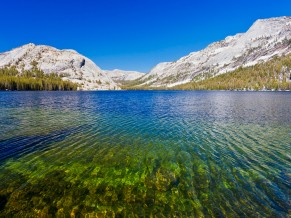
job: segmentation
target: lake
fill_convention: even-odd
[[[242,92],[208,91],[102,91],[98,92],[0,92],[0,217],[16,217],[127,217],[286,217],[290,214],[291,162],[290,157],[291,135],[291,94],[287,92]]]

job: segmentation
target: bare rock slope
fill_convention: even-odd
[[[55,73],[64,75],[64,80],[69,80],[76,83],[80,84],[81,89],[86,90],[108,90],[119,89],[118,85],[102,70],[94,63],[89,59],[73,50],[59,50],[55,48],[49,46],[41,45],[35,45],[31,43],[9,51],[0,54],[0,67],[11,66],[15,66],[21,72],[25,70],[30,70],[32,67],[32,62],[37,63],[37,67],[43,71],[48,74],[53,72]]]
[[[109,71],[110,70],[105,71],[107,75],[113,79],[114,81],[119,82],[124,81],[128,81],[135,80],[145,75],[145,74],[140,72],[134,71],[127,71],[116,69],[115,70]]]
[[[280,56],[291,52],[291,17],[279,17],[275,18],[257,20],[246,33],[238,34],[234,36],[230,36],[221,41],[210,44],[208,47],[200,51],[192,53],[174,62],[160,63],[147,74],[139,79],[144,85],[155,87],[164,86],[170,87],[192,81],[198,81],[210,76],[213,76],[232,71],[241,66],[251,66],[270,59],[276,55]]]

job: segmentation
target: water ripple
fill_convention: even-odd
[[[290,190],[291,186],[290,159],[290,119],[291,98],[289,94],[283,93],[186,92],[177,92],[73,92],[67,93],[53,92],[17,93],[4,93],[0,97],[0,102],[4,102],[0,107],[0,202],[5,202],[5,206],[0,208],[0,216],[19,216],[23,214],[34,217],[45,216],[99,216],[192,217],[287,217],[290,212]]]

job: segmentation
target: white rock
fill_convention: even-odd
[[[59,50],[55,48],[49,46],[39,45],[38,46],[31,43],[20,47],[0,54],[0,68],[10,65],[11,66],[16,66],[19,71],[30,70],[32,67],[31,63],[36,60],[37,64],[37,67],[43,71],[48,74],[53,72],[59,74],[65,74],[68,75],[62,79],[82,84],[81,89],[86,90],[97,90],[120,89],[116,83],[103,71],[93,62],[89,59],[73,50]]]
[[[140,72],[134,71],[127,71],[117,69],[110,71],[108,70],[104,71],[107,75],[107,76],[111,77],[114,81],[118,82],[123,81],[129,81],[137,79],[145,75],[145,74]]]
[[[208,47],[200,51],[191,53],[187,56],[183,57],[175,62],[160,63],[147,74],[139,79],[147,81],[143,85],[148,84],[151,86],[166,86],[170,87],[178,84],[182,84],[194,80],[204,80],[202,73],[207,73],[212,76],[232,71],[241,66],[252,66],[262,61],[266,61],[272,58],[273,56],[287,54],[291,52],[291,46],[282,41],[291,39],[291,17],[279,17],[269,19],[257,20],[246,33],[226,37],[224,40],[210,44]]]

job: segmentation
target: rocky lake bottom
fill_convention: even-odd
[[[205,91],[106,91],[102,92],[0,92],[0,217],[197,217],[288,217],[291,211],[290,198],[291,162],[290,158],[291,134],[291,95],[287,92],[239,92]]]

